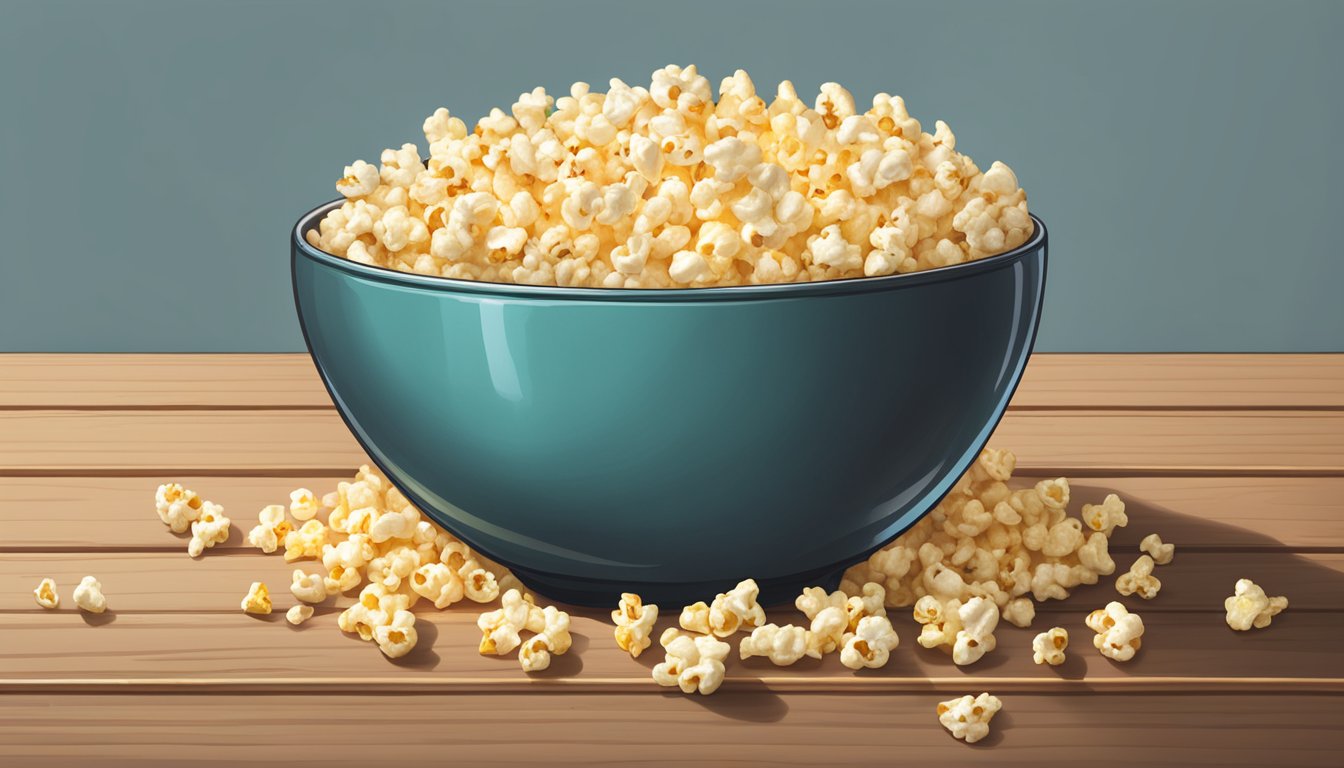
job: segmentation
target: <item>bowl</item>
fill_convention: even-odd
[[[791,598],[805,585],[835,586],[843,570],[906,530],[939,501],[978,454],[999,421],[1021,377],[1038,328],[1046,271],[1046,229],[1038,218],[1030,241],[1010,252],[956,266],[887,277],[795,284],[672,290],[526,286],[443,279],[361,265],[314,249],[303,237],[339,200],[304,214],[291,234],[294,299],[308,349],[339,413],[372,460],[421,511],[548,598],[579,605],[613,606],[625,590],[671,606],[709,598],[747,576],[758,580],[764,602]]]

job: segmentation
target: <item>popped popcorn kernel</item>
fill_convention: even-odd
[[[1129,661],[1141,647],[1141,638],[1145,629],[1140,615],[1129,612],[1120,602],[1109,602],[1105,608],[1093,611],[1086,619],[1086,625],[1097,633],[1093,640],[1094,645],[1103,655],[1116,661]]]
[[[501,608],[480,614],[477,621],[477,626],[482,632],[482,639],[477,650],[484,655],[506,655],[522,644],[521,633],[530,626],[544,626],[544,614],[531,600],[527,599],[517,590],[511,589],[501,597]]]
[[[286,621],[292,625],[297,626],[305,622],[314,615],[314,608],[310,605],[301,603],[293,606],[287,610],[285,615]]]
[[[192,535],[188,545],[188,553],[190,557],[197,558],[203,554],[204,550],[225,542],[229,539],[231,520],[223,512],[223,507],[205,500],[202,505],[199,517],[190,524]]]
[[[1269,597],[1262,588],[1249,579],[1240,579],[1236,582],[1234,594],[1225,600],[1226,622],[1233,630],[1246,631],[1254,628],[1259,629],[1269,626],[1273,618],[1288,607],[1288,598],[1281,596]]]
[[[721,686],[725,675],[724,663],[731,646],[711,635],[695,635],[687,634],[676,628],[668,628],[660,638],[660,643],[666,652],[665,661],[654,666],[652,673],[653,679],[660,685],[668,687],[678,687],[686,694],[698,692],[703,695],[711,695]]]
[[[73,598],[78,608],[83,611],[98,614],[105,612],[108,604],[102,590],[102,585],[97,579],[91,576],[85,576],[73,591]]]
[[[323,553],[323,548],[327,542],[327,527],[321,522],[311,518],[301,527],[286,534],[283,540],[285,549],[284,558],[288,563],[301,559],[320,558]]]
[[[767,657],[776,666],[788,666],[795,663],[806,655],[808,650],[808,630],[803,627],[792,625],[779,626],[771,623],[754,628],[749,636],[742,639],[739,644],[739,655],[742,660],[759,656]]]
[[[56,585],[53,579],[49,578],[43,578],[34,590],[34,595],[36,603],[41,607],[45,609],[52,610],[58,608],[60,600],[59,595],[56,590]]]
[[[319,511],[321,506],[312,491],[306,488],[299,488],[291,491],[289,510],[291,517],[300,522],[305,522],[314,518]]]
[[[764,609],[755,601],[760,589],[752,578],[738,583],[732,590],[717,595],[712,604],[706,605],[703,601],[684,607],[679,620],[681,627],[689,631],[712,634],[718,637],[727,637],[743,629],[756,627],[765,623]]]
[[[630,654],[632,658],[636,658],[652,644],[651,634],[658,617],[658,606],[653,604],[643,604],[639,595],[632,593],[623,593],[616,610],[612,610],[612,618],[616,626],[614,634],[617,646]]]
[[[295,569],[292,573],[292,579],[290,589],[295,598],[305,603],[313,604],[323,602],[328,596],[325,580],[320,574],[309,574],[299,569]]]
[[[188,490],[176,483],[162,484],[156,489],[156,511],[163,523],[175,533],[184,533],[199,516],[203,505],[203,500],[194,491]]]
[[[391,620],[374,628],[373,638],[381,652],[389,658],[400,658],[409,653],[418,642],[418,635],[415,628],[416,617],[410,610],[400,609],[393,614]]]
[[[279,545],[292,530],[292,526],[286,518],[285,509],[282,505],[270,505],[259,511],[259,524],[248,533],[248,543],[253,546],[268,554],[275,552]]]
[[[1174,559],[1175,545],[1164,543],[1158,533],[1152,533],[1143,538],[1140,544],[1140,551],[1145,553],[1151,557],[1155,564],[1160,565],[1168,564]]]
[[[244,612],[259,615],[269,615],[272,611],[272,602],[269,595],[269,591],[264,582],[252,582],[248,592],[241,602],[241,607]]]
[[[543,671],[549,667],[552,655],[562,655],[570,649],[572,641],[569,631],[570,620],[569,615],[553,606],[542,608],[543,620],[540,630],[519,647],[519,662],[525,672]]]
[[[941,724],[956,738],[963,740],[967,743],[975,743],[989,734],[989,722],[1002,707],[1000,699],[986,692],[974,697],[967,695],[939,703],[936,710]]]
[[[1058,666],[1064,662],[1069,639],[1067,630],[1059,627],[1052,628],[1035,636],[1032,642],[1033,660],[1036,665],[1047,664],[1053,666]]]
[[[886,615],[874,615],[862,618],[854,630],[844,636],[844,644],[840,654],[841,663],[850,669],[877,668],[884,667],[889,659],[890,652],[898,646],[900,640]]]
[[[1131,566],[1130,570],[1118,578],[1116,582],[1116,589],[1122,595],[1128,596],[1136,594],[1144,600],[1151,600],[1157,595],[1161,588],[1161,582],[1152,574],[1154,566],[1154,559],[1146,554],[1139,557]]]

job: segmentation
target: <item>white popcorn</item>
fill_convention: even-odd
[[[1001,617],[1017,627],[1026,628],[1030,626],[1035,616],[1034,602],[1027,598],[1016,598],[1008,602],[1002,610]]]
[[[60,600],[54,580],[50,578],[44,578],[34,590],[34,595],[36,603],[41,607],[45,609],[52,610],[58,608]]]
[[[318,513],[320,506],[312,491],[305,488],[300,488],[291,492],[289,510],[291,516],[297,521],[305,522],[314,518]]]
[[[989,734],[989,722],[1002,707],[1000,699],[987,693],[983,693],[975,697],[968,695],[942,702],[936,707],[940,722],[955,738],[963,740],[967,743],[975,743]]]
[[[1140,648],[1144,627],[1142,620],[1138,614],[1131,613],[1119,602],[1109,602],[1105,608],[1093,611],[1086,619],[1087,626],[1098,634],[1093,639],[1094,645],[1103,655],[1116,661],[1129,661]]]
[[[836,651],[844,644],[844,636],[848,627],[848,617],[843,607],[831,606],[822,609],[813,617],[806,636],[806,655],[815,658],[821,658],[826,654]]]
[[[958,665],[968,665],[974,663],[996,647],[996,640],[993,633],[999,620],[999,610],[993,602],[980,597],[974,597],[958,608],[958,617],[961,628],[957,633],[953,644],[952,655],[954,663]]]
[[[1288,598],[1281,596],[1269,597],[1262,588],[1249,579],[1239,579],[1235,586],[1234,595],[1225,599],[1226,622],[1232,629],[1242,631],[1267,627],[1271,623],[1273,618],[1288,607]]]
[[[1101,505],[1084,505],[1081,514],[1084,523],[1093,530],[1103,533],[1108,536],[1113,532],[1114,528],[1126,526],[1128,521],[1123,502],[1114,494],[1109,494]]]
[[[226,542],[229,537],[231,520],[223,514],[223,508],[206,500],[202,506],[198,519],[190,524],[192,534],[188,547],[188,555],[194,558],[200,557],[206,549]]]
[[[1143,538],[1140,544],[1140,551],[1148,554],[1157,565],[1169,564],[1174,559],[1175,544],[1165,544],[1156,532]]]
[[[723,637],[729,636],[742,629],[760,626],[765,623],[765,611],[756,601],[760,589],[752,578],[740,582],[729,592],[718,594],[711,605],[700,602],[684,608],[679,621],[682,628],[691,631]]]
[[[250,531],[247,539],[249,544],[268,554],[275,552],[279,545],[293,528],[286,518],[285,508],[281,505],[270,505],[259,511],[259,524]]]
[[[500,588],[494,574],[483,568],[474,567],[463,576],[464,586],[464,593],[467,598],[478,603],[489,603],[500,596]]]
[[[961,604],[959,600],[953,599],[945,604],[933,595],[924,595],[914,605],[913,618],[922,625],[918,643],[925,648],[933,648],[944,647],[950,649],[955,645],[958,634],[961,630],[960,610]]]
[[[85,576],[73,592],[73,598],[78,608],[89,613],[101,614],[106,610],[107,602],[102,590],[102,585],[97,579],[91,576]]]
[[[483,636],[478,649],[481,654],[507,655],[522,643],[520,633],[531,624],[535,627],[539,625],[544,626],[544,615],[538,607],[516,589],[510,589],[501,597],[501,608],[483,613],[478,617],[477,624]]]
[[[848,606],[848,597],[843,591],[836,591],[828,593],[821,587],[810,587],[804,589],[802,593],[795,601],[795,607],[805,615],[809,620],[813,620],[823,610],[830,607],[835,607],[847,610]]]
[[[898,646],[900,640],[886,615],[871,615],[863,617],[858,623],[856,629],[844,636],[844,643],[840,656],[842,664],[850,669],[877,668],[885,666],[889,658],[890,652]]]
[[[188,490],[176,483],[160,485],[156,491],[156,510],[161,520],[175,533],[184,533],[199,516],[202,508],[202,499],[193,491]]]
[[[631,593],[623,593],[617,608],[611,615],[616,626],[614,634],[618,647],[628,652],[635,659],[652,644],[651,634],[658,617],[658,606],[653,604],[643,604],[639,595]]]
[[[295,530],[291,530],[284,538],[285,551],[284,556],[287,563],[300,559],[321,557],[328,538],[327,528],[320,520],[312,519],[305,522],[303,526]]]
[[[1057,626],[1035,636],[1032,643],[1033,657],[1034,663],[1038,665],[1046,664],[1057,667],[1065,661],[1065,651],[1068,645],[1068,631]]]
[[[569,631],[570,619],[568,614],[552,606],[547,606],[542,610],[543,624],[538,633],[521,644],[519,651],[519,661],[524,671],[529,673],[548,669],[553,655],[561,655],[567,652],[571,646],[572,640]]]
[[[376,629],[390,622],[391,616],[386,612],[378,608],[372,608],[363,602],[359,602],[349,607],[338,616],[338,626],[341,631],[358,635],[360,639],[366,642],[374,642]]]
[[[772,623],[754,628],[749,636],[742,639],[739,645],[739,653],[741,660],[763,655],[777,666],[790,666],[806,655],[808,648],[807,638],[808,632],[805,628],[793,625],[779,626]]]
[[[324,577],[318,574],[308,574],[298,568],[292,571],[291,592],[297,600],[307,603],[320,603],[327,599],[328,593]]]
[[[314,615],[314,608],[310,605],[301,603],[293,606],[287,610],[285,615],[286,621],[292,625],[297,626],[305,622]]]
[[[438,562],[430,562],[420,566],[410,575],[410,589],[433,603],[437,609],[444,609],[463,599],[465,595],[465,585],[461,577],[444,563]]]
[[[266,615],[272,613],[272,604],[267,587],[263,582],[253,582],[241,603],[242,610],[247,613],[261,615]]]
[[[666,660],[654,666],[652,673],[653,679],[660,685],[668,687],[677,686],[686,694],[697,692],[703,695],[713,694],[723,682],[725,674],[724,661],[732,647],[710,635],[686,635],[676,628],[668,628],[661,637],[659,642],[666,651]]]
[[[383,654],[389,658],[399,658],[405,656],[414,648],[418,641],[418,636],[415,626],[415,615],[408,610],[403,609],[395,612],[389,622],[378,626],[374,628],[374,640]]]
[[[336,190],[346,198],[357,198],[367,196],[376,190],[380,181],[380,176],[378,168],[362,160],[358,160],[344,168],[344,176],[336,182]]]
[[[1154,567],[1154,559],[1145,554],[1139,557],[1132,565],[1129,571],[1118,578],[1116,582],[1116,589],[1122,595],[1132,595],[1136,594],[1143,599],[1150,600],[1156,596],[1161,588],[1161,582],[1152,574]]]

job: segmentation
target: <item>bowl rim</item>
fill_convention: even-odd
[[[945,282],[1004,267],[1046,246],[1048,238],[1044,222],[1034,214],[1029,214],[1034,224],[1033,235],[1020,246],[993,256],[934,269],[876,277],[848,278],[812,282],[690,288],[621,288],[541,286],[468,280],[403,272],[382,267],[363,264],[314,248],[303,235],[318,224],[323,215],[346,202],[344,197],[316,206],[300,217],[291,232],[291,246],[294,259],[301,255],[315,262],[366,279],[395,286],[419,288],[448,293],[464,293],[487,297],[660,303],[673,302],[738,301],[764,299],[787,299],[816,296],[852,294],[896,289],[934,282]]]

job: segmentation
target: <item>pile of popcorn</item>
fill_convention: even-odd
[[[1024,192],[1010,167],[997,161],[984,172],[957,150],[954,134],[941,120],[930,135],[908,113],[902,98],[880,92],[862,112],[848,90],[826,82],[810,105],[784,80],[768,105],[742,69],[722,81],[716,102],[709,82],[695,67],[669,66],[654,72],[648,88],[613,79],[604,95],[579,82],[557,100],[540,88],[521,95],[508,113],[496,107],[472,129],[441,107],[424,122],[428,159],[411,143],[383,151],[378,166],[359,160],[346,167],[335,188],[347,199],[305,235],[310,245],[353,261],[406,272],[500,283],[618,288],[698,287],[799,282],[888,275],[947,266],[1004,252],[1023,244],[1033,232]]]

